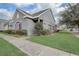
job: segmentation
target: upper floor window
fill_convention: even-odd
[[[42,18],[41,20],[40,18],[40,22],[43,22]]]
[[[17,18],[19,18],[19,14],[17,14]]]
[[[11,27],[12,27],[12,25],[8,25]]]

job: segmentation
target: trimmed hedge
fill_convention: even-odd
[[[10,34],[14,34],[16,33],[12,30],[5,30],[2,32]]]
[[[25,30],[17,30],[16,29],[15,34],[22,35],[27,35],[27,31]]]
[[[15,34],[22,35],[27,35],[27,31],[25,30],[5,30],[0,32],[11,34]]]

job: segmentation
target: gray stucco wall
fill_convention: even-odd
[[[48,29],[49,30],[54,31],[53,26],[55,26],[55,21],[52,15],[54,14],[50,12],[52,11],[50,9],[46,11],[38,17],[41,19],[43,19],[43,25],[44,29]],[[50,27],[51,27],[51,28],[50,29]]]
[[[27,34],[29,35],[33,35],[34,29],[34,25],[35,25],[32,20],[28,19],[19,19],[15,20],[11,21],[10,20],[9,25],[11,25],[13,26],[8,28],[12,30],[17,30],[16,26],[15,28],[17,22],[21,23],[21,30],[27,30]]]
[[[21,23],[21,30],[27,30],[28,35],[34,35],[34,31],[35,29],[34,29],[35,23],[32,20],[26,18],[26,19],[23,19],[24,15],[20,13],[17,11],[15,14],[14,13],[13,20],[12,20],[9,22],[9,25],[13,25],[8,28],[13,30],[17,30],[17,28],[15,26],[16,23],[18,22]],[[40,18],[39,20],[42,19],[43,20],[43,29],[47,29],[53,32],[54,31],[55,22],[52,11],[49,9],[39,15],[39,16],[36,16]],[[25,16],[28,16],[28,15],[25,15]],[[32,16],[29,16],[32,17]],[[17,16],[18,15],[18,16]],[[18,17],[18,18],[17,18]]]
[[[4,23],[0,23],[0,30],[4,30]]]

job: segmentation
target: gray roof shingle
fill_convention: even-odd
[[[28,15],[34,17],[39,15],[49,9],[45,9],[40,11],[33,14],[28,13],[18,8],[16,10],[25,15],[27,14]]]

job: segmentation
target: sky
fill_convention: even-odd
[[[29,13],[34,13],[47,8],[51,8],[53,13],[56,20],[57,21],[58,16],[59,18],[58,14],[59,12],[64,10],[64,7],[65,3],[0,3],[0,19],[6,19],[7,20],[11,19],[16,10],[16,8],[19,8]]]

